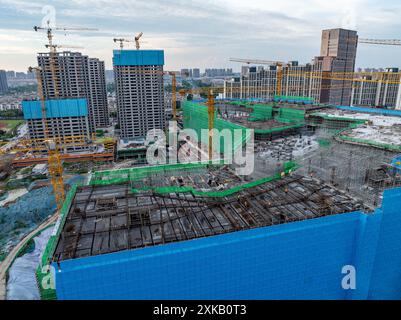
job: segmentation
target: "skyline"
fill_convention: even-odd
[[[106,69],[111,69],[112,61],[112,51],[119,46],[112,41],[114,37],[132,37],[140,31],[144,32],[142,49],[164,49],[166,58],[166,70],[178,70],[182,68],[232,68],[236,71],[240,70],[241,64],[229,62],[230,57],[276,60],[297,60],[302,64],[307,63],[320,52],[321,30],[340,27],[357,30],[360,37],[369,38],[401,38],[401,23],[397,18],[401,5],[394,0],[388,0],[378,4],[370,0],[338,1],[334,3],[318,0],[299,1],[284,0],[279,3],[268,1],[219,0],[218,4],[208,1],[192,1],[188,3],[178,0],[171,1],[167,4],[160,0],[142,1],[119,1],[117,6],[115,0],[93,1],[39,1],[32,3],[26,1],[0,0],[1,9],[0,18],[0,69],[20,71],[26,71],[28,65],[37,65],[36,56],[38,52],[45,52],[46,35],[42,32],[33,32],[33,25],[41,25],[45,15],[42,11],[47,4],[55,7],[56,26],[77,26],[95,28],[99,31],[71,32],[67,34],[56,32],[55,44],[80,46],[84,49],[71,49],[105,61]],[[356,67],[371,68],[399,67],[398,47],[366,45],[360,44],[358,48]],[[131,43],[126,49],[135,49]]]

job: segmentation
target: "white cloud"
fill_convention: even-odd
[[[57,20],[59,25],[86,26],[100,28],[98,33],[72,33],[66,36],[58,33],[54,41],[63,44],[72,44],[85,47],[84,52],[104,59],[110,68],[112,49],[118,47],[111,41],[114,36],[131,36],[140,31],[144,31],[143,48],[164,48],[166,52],[166,62],[174,68],[179,68],[183,65],[205,67],[207,62],[215,66],[226,65],[230,56],[249,57],[286,60],[298,59],[302,62],[307,62],[315,55],[319,54],[321,29],[338,27],[356,28],[361,36],[368,37],[401,38],[401,24],[399,17],[401,6],[396,0],[383,0],[379,2],[371,0],[235,0],[167,0],[73,0],[67,1],[58,0],[50,2],[57,8]],[[40,23],[42,17],[41,8],[50,1],[38,0],[34,3],[23,0],[0,0],[1,6],[8,10],[7,16],[0,20],[0,39],[3,43],[0,48],[4,52],[24,53],[40,51],[46,39],[44,34],[39,35],[29,31],[31,25]],[[377,56],[370,56],[369,51],[361,48],[357,64],[365,66],[380,66],[384,61]],[[396,55],[384,55],[390,59],[389,64],[400,65]],[[24,19],[30,17],[29,25]],[[27,32],[20,31],[24,27]]]

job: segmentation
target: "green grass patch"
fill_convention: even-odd
[[[24,123],[24,121],[22,120],[0,120],[0,129],[4,129],[8,131],[10,131],[14,129],[20,125]]]

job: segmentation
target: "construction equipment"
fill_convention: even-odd
[[[233,62],[237,62],[249,64],[266,65],[273,65],[277,67],[277,76],[276,95],[279,95],[278,96],[282,95],[282,88],[283,70],[283,66],[287,64],[286,63],[281,61],[272,61],[266,60],[250,59],[232,58],[231,57],[229,61]]]
[[[49,133],[47,123],[47,119],[45,101],[43,90],[42,74],[41,76],[42,69],[38,67],[30,67],[29,72],[35,72],[38,85],[38,95],[41,102],[42,115],[42,119],[44,131],[44,137],[46,141],[46,146],[48,153],[48,160],[49,172],[58,210],[60,210],[63,204],[65,196],[63,176],[63,169],[60,157],[58,142],[56,139],[49,137]],[[97,30],[92,28],[70,27],[50,27],[50,21],[47,21],[47,27],[42,27],[34,26],[33,28],[36,32],[42,30],[46,31],[48,40],[46,48],[50,49],[50,67],[54,89],[54,95],[56,99],[59,95],[56,61],[57,47],[63,47],[53,43],[53,33],[55,30],[68,31]]]
[[[45,100],[43,94],[43,87],[41,73],[41,68],[37,67],[29,67],[28,72],[35,72],[36,77],[38,85],[38,95],[41,102],[42,122],[43,123],[44,135],[48,152],[48,159],[49,173],[50,175],[57,206],[58,211],[60,211],[62,207],[65,198],[64,183],[62,173],[63,175],[63,169],[60,157],[58,146],[55,140],[49,138],[49,134],[47,122],[47,118]]]
[[[120,50],[123,50],[124,46],[124,42],[135,42],[128,39],[122,38],[115,38],[112,40],[116,43],[119,42],[120,46]]]
[[[54,90],[54,95],[56,98],[59,96],[58,85],[57,71],[56,64],[56,49],[60,46],[53,44],[53,40],[54,36],[53,31],[73,31],[98,30],[93,28],[71,27],[50,27],[50,21],[47,21],[47,26],[45,27],[34,26],[33,29],[37,32],[42,30],[47,33],[48,43],[46,47],[50,49],[50,67],[52,75],[53,84]]]
[[[65,48],[72,49],[82,49],[85,47],[76,46],[72,46],[58,45],[54,44],[52,45],[46,44],[45,47],[51,50],[57,51],[55,50],[63,48],[64,50]]]
[[[165,72],[172,77],[172,106],[173,120],[176,121],[177,119],[177,96],[176,98],[177,90],[176,92],[177,87],[176,76],[178,72],[168,71]]]
[[[210,89],[208,93],[208,99],[207,103],[208,109],[208,128],[209,132],[208,147],[208,151],[209,161],[213,160],[213,138],[214,120],[215,110],[214,101],[214,97],[212,89]]]
[[[142,36],[143,36],[143,32],[140,32],[137,36],[136,35],[134,39],[136,44],[136,49],[138,50],[140,49],[140,45],[139,41]]]
[[[132,40],[124,38],[115,38],[112,40],[116,43],[119,42],[120,46],[120,50],[123,50],[124,46],[124,42],[135,42],[136,46],[137,51],[138,50],[140,49],[140,45],[139,41],[143,34],[141,31],[137,36],[134,37],[134,40]]]
[[[371,39],[359,38],[358,41],[358,43],[369,44],[382,45],[386,45],[401,46],[401,40],[397,39]]]

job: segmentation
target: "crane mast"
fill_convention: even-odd
[[[35,72],[36,77],[38,85],[38,95],[40,100],[41,106],[42,120],[44,132],[44,139],[48,154],[48,164],[51,181],[58,211],[60,211],[62,207],[65,198],[65,194],[63,176],[63,169],[60,157],[58,146],[55,140],[51,139],[49,136],[49,130],[47,122],[47,115],[45,101],[43,93],[43,85],[41,73],[42,69],[38,67],[30,67],[28,71],[31,72]]]
[[[45,101],[43,89],[42,72],[45,71],[38,67],[34,68],[30,67],[28,70],[35,71],[38,84],[38,95],[41,102],[42,119],[44,131],[44,139],[48,154],[48,159],[49,175],[50,175],[58,211],[60,211],[63,205],[65,197],[65,193],[63,177],[63,169],[59,151],[58,140],[57,138],[53,138],[49,136],[49,130],[47,122],[47,118]],[[55,45],[53,42],[54,37],[53,32],[55,30],[70,31],[87,30],[97,30],[92,28],[66,27],[58,27],[52,28],[50,24],[49,20],[46,27],[33,26],[35,32],[42,30],[46,31],[48,43],[45,47],[49,49],[50,67],[54,91],[54,96],[57,100],[59,96],[56,58],[57,54],[57,48],[62,46]]]

